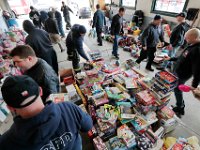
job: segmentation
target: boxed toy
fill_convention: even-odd
[[[131,89],[138,88],[137,82],[136,79],[130,78],[126,78],[125,80],[125,84],[127,89]]]
[[[127,150],[127,148],[122,139],[121,139],[116,136],[110,139],[109,140],[109,145],[111,150]]]
[[[126,124],[125,124],[121,126],[117,129],[117,136],[118,138],[122,138],[124,143],[125,143],[128,148],[133,147],[136,145],[135,139],[135,135],[134,134]]]
[[[176,84],[178,79],[177,78],[176,76],[175,76],[171,73],[167,71],[163,71],[156,73],[155,78],[159,79],[168,84]]]
[[[178,121],[176,119],[172,118],[171,119],[165,120],[166,119],[161,119],[160,122],[163,127],[164,127],[165,131],[165,133],[168,133],[174,130],[178,124]]]
[[[131,107],[123,106],[121,104],[120,109],[120,115],[121,113],[120,117],[123,119],[131,119],[135,118],[135,115],[133,109]]]
[[[103,60],[103,58],[100,51],[98,50],[92,50],[94,51],[89,51],[88,53],[92,60],[95,61]]]
[[[105,143],[103,141],[98,135],[97,137],[93,139],[93,143],[94,143],[95,150],[108,150],[108,148],[107,148]]]
[[[64,93],[60,93],[58,94],[51,94],[48,99],[53,101],[54,103],[58,103],[66,101],[70,101],[69,100],[68,94]]]
[[[140,131],[144,129],[148,126],[149,126],[148,122],[142,117],[138,115],[134,116],[136,117],[131,121],[131,123],[137,131]]]
[[[146,90],[142,91],[136,94],[136,97],[139,102],[146,106],[149,105],[154,104],[156,100],[154,96],[150,91]]]
[[[173,118],[175,113],[174,112],[173,110],[166,106],[162,108],[158,113],[159,117],[163,119],[167,119],[165,120]]]
[[[138,146],[140,150],[151,150],[152,149],[154,145],[153,144],[145,135],[142,135],[136,138],[137,146]]]

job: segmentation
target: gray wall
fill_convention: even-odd
[[[155,14],[151,13],[152,0],[137,0],[136,10],[137,8],[137,10],[141,10],[143,11],[145,16],[144,25],[146,25],[151,21]],[[187,10],[189,8],[200,8],[200,0],[189,0],[189,2],[187,6]],[[135,10],[128,8],[127,7],[125,17],[123,17],[127,20],[131,20],[133,13],[134,15]],[[171,17],[163,15],[162,16],[163,18],[168,21],[170,25],[172,25],[173,28],[175,24],[176,26],[176,19],[175,17]],[[195,24],[196,27],[200,27],[200,13],[199,16]],[[120,7],[116,7],[112,6],[112,9],[115,15],[118,11],[118,8]]]

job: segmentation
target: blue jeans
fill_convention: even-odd
[[[173,49],[168,52],[168,56],[172,58],[173,57],[175,57],[177,52],[180,48],[180,46],[175,46],[177,47],[173,47]],[[162,65],[163,68],[166,68],[168,65],[169,63],[171,65],[171,69],[172,71],[174,67],[174,63],[169,61],[164,61]]]
[[[120,36],[119,35],[115,35],[113,46],[113,50],[112,53],[113,55],[117,55],[118,53],[118,45],[120,38]]]
[[[60,35],[64,37],[65,35],[63,28],[62,22],[58,22],[58,27],[59,33],[62,34]]]

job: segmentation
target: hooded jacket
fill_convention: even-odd
[[[58,69],[57,56],[52,44],[50,40],[49,35],[46,31],[38,29],[36,29],[32,23],[28,20],[26,20],[25,22],[24,20],[23,26],[24,30],[28,33],[28,35],[25,40],[25,43],[31,46],[35,52],[36,56],[43,59],[44,60],[54,69],[56,73],[58,73]]]
[[[66,39],[66,45],[68,49],[68,51],[77,51],[81,57],[82,57],[86,60],[88,61],[89,60],[87,56],[84,51],[83,46],[83,37],[80,35],[79,28],[80,25],[78,24],[74,24],[76,25],[73,25],[71,30],[68,35]]]
[[[0,149],[3,150],[52,150],[81,150],[82,145],[81,138],[79,134],[79,131],[85,132],[89,131],[92,127],[92,121],[90,116],[85,113],[77,106],[71,103],[67,102],[56,104],[49,102],[42,111],[37,115],[31,118],[24,119],[19,116],[14,118],[14,122],[12,126],[4,135],[0,136]]]

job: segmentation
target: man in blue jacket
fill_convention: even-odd
[[[154,71],[154,70],[151,66],[155,57],[154,53],[156,52],[156,48],[159,41],[162,42],[162,46],[164,45],[164,41],[163,32],[161,31],[160,33],[159,28],[159,27],[162,21],[162,19],[160,15],[155,15],[152,23],[150,23],[146,29],[144,31],[141,37],[142,49],[140,53],[140,57],[135,61],[139,64],[145,59],[148,57],[148,62],[146,66],[146,69],[150,71]]]
[[[79,72],[81,71],[80,64],[79,65],[80,60],[79,55],[87,61],[89,61],[88,57],[87,56],[84,51],[83,46],[83,37],[84,37],[86,32],[86,28],[83,26],[78,24],[74,24],[76,25],[73,25],[71,30],[68,35],[66,39],[66,43],[68,58],[68,60],[72,61],[72,64],[75,72]]]
[[[97,41],[99,44],[97,45],[102,46],[102,40],[101,33],[102,35],[103,26],[106,25],[105,15],[104,14],[100,9],[100,5],[98,3],[96,6],[97,11],[94,13],[93,22],[93,24],[92,28],[96,27],[97,37]]]
[[[69,102],[66,102],[57,104],[50,102],[45,105],[43,103],[40,96],[42,92],[38,85],[34,80],[27,76],[9,76],[5,81],[1,89],[3,97],[14,117],[14,122],[10,129],[0,137],[0,149],[3,150],[51,150],[49,149],[58,150],[82,150],[82,142],[78,131],[87,132],[92,128],[92,120],[90,116],[85,113],[77,106]]]

